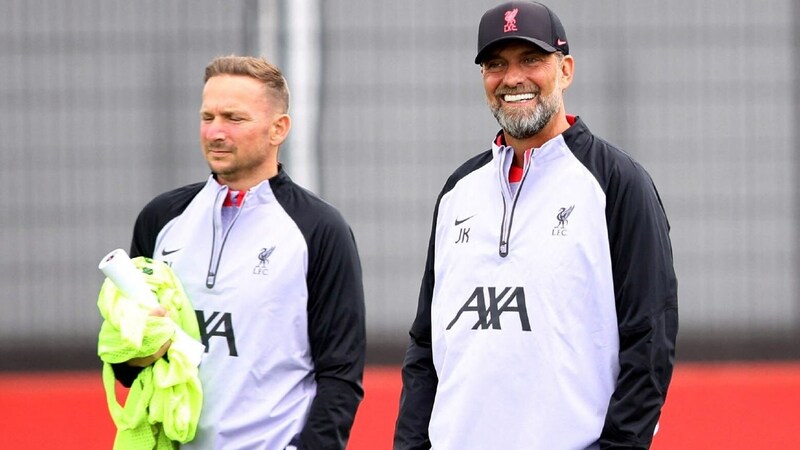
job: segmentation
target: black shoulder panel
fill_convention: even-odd
[[[458,181],[492,161],[493,157],[492,150],[490,149],[476,155],[465,162],[452,173],[446,182],[437,200],[437,207],[438,205],[439,199],[453,188]]]
[[[138,256],[153,257],[156,239],[161,229],[170,221],[181,214],[203,187],[206,182],[198,182],[158,195],[145,206],[139,214],[135,223],[130,252],[130,258]]]

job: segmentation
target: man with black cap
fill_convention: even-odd
[[[445,450],[546,450],[649,449],[671,379],[678,323],[677,291],[667,217],[649,174],[633,158],[592,133],[580,118],[565,114],[563,94],[573,80],[574,65],[565,31],[558,17],[543,4],[519,1],[505,3],[487,11],[480,21],[476,62],[480,66],[489,107],[502,128],[488,150],[468,160],[451,175],[437,199],[419,302],[403,367],[403,387],[394,440],[394,450],[428,449]]]

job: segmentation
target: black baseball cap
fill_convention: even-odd
[[[511,1],[499,5],[485,12],[480,21],[478,37],[478,52],[474,62],[479,65],[485,57],[488,49],[497,43],[515,39],[527,41],[536,45],[545,51],[550,53],[558,51],[569,55],[569,48],[565,31],[558,17],[547,7],[541,3],[525,1]]]

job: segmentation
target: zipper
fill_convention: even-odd
[[[501,195],[503,202],[503,216],[501,224],[501,230],[499,246],[499,256],[505,258],[509,252],[510,237],[512,228],[514,214],[519,196],[533,160],[533,150],[525,151],[523,175],[512,198],[508,175],[505,170],[505,163],[501,164],[499,174],[500,179]],[[509,201],[511,204],[510,212],[508,206]]]
[[[222,189],[218,194],[215,202],[212,223],[212,247],[206,281],[206,288],[211,289],[215,286],[217,273],[220,265],[222,253],[229,233],[237,220],[244,206],[246,199],[246,195],[241,204],[237,209],[236,213],[225,230],[222,230],[219,248],[217,248],[218,234],[217,230],[222,227],[221,221],[222,217],[221,211],[222,207],[221,203],[228,196],[228,189]],[[244,191],[241,195],[245,195]]]

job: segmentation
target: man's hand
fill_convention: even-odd
[[[154,354],[146,357],[134,358],[127,361],[127,365],[138,367],[146,367],[152,364],[164,356],[169,348],[172,342],[171,340],[167,340]],[[161,306],[158,306],[150,312],[151,316],[163,317],[167,316],[167,310]]]

